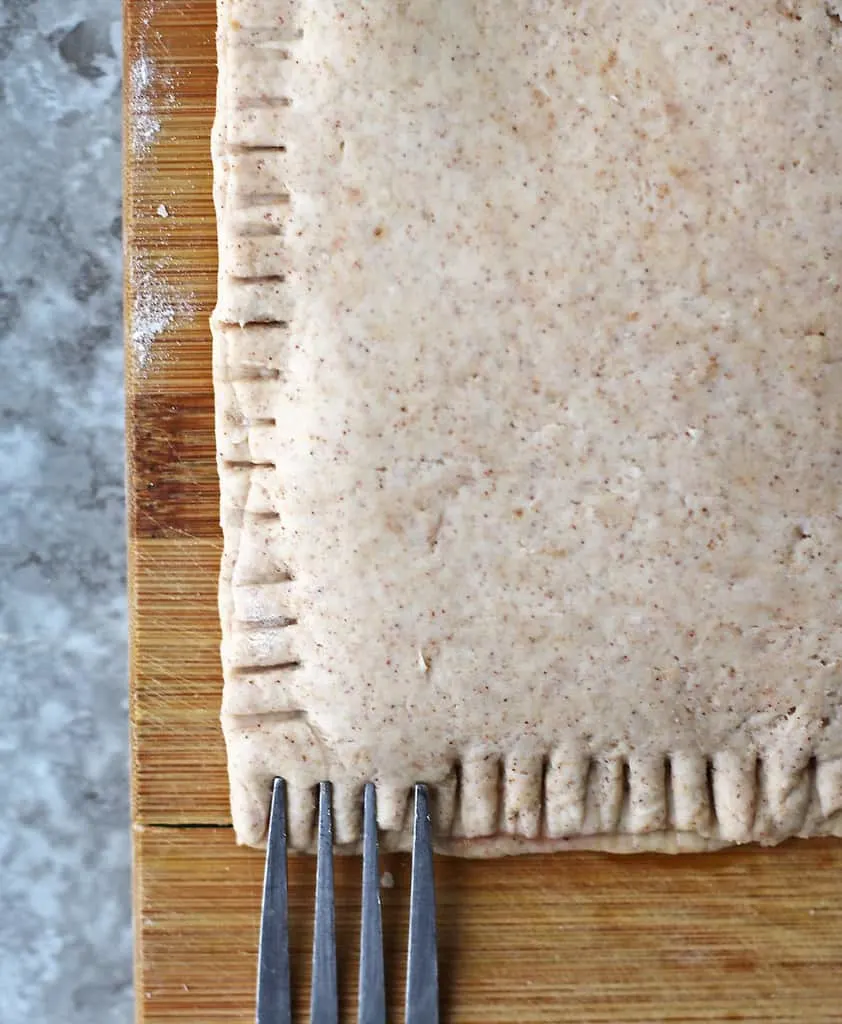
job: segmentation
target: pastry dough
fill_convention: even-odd
[[[423,0],[349,4],[335,0],[219,0],[219,107],[213,140],[221,274],[213,330],[224,553],[220,592],[225,680],[223,722],[229,751],[233,817],[240,842],[262,842],[273,775],[288,779],[293,846],[310,846],[315,782],[333,781],[338,840],[358,838],[361,785],[374,778],[388,843],[402,843],[410,784],[421,779],[434,787],[440,847],[473,855],[565,847],[691,849],[842,831],[842,299],[842,25],[825,0],[692,3],[688,0]]]

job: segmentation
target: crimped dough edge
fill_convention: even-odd
[[[249,650],[269,642],[273,649],[274,674],[253,673],[252,689],[283,686],[283,670],[296,671],[295,641],[285,641],[284,591],[288,582],[271,495],[279,485],[274,466],[261,452],[276,442],[276,425],[269,414],[267,396],[281,376],[292,304],[285,288],[282,242],[284,203],[283,147],[276,145],[284,104],[271,102],[248,113],[237,103],[254,85],[227,75],[232,24],[240,42],[258,43],[275,53],[294,42],[294,0],[218,0],[220,78],[217,116],[213,132],[214,194],[220,229],[220,292],[212,323],[219,469],[224,546],[219,595],[226,687],[222,719],[232,767],[230,796],[238,841],[260,846],[265,838],[272,779],[279,770],[287,771],[290,845],[297,850],[313,849],[318,764],[300,755],[314,744],[306,713],[297,707],[256,717],[238,703]],[[842,835],[842,758],[826,757],[822,750],[799,749],[791,755],[778,750],[665,751],[660,755],[588,750],[583,742],[565,736],[557,749],[470,750],[455,758],[441,751],[440,769],[419,779],[432,787],[437,845],[442,852],[475,857],[575,849],[682,852],[717,849],[735,843],[775,844],[791,836]],[[410,781],[378,778],[378,815],[385,849],[408,849]],[[360,837],[362,779],[334,778],[334,811],[338,843],[352,850]],[[248,192],[256,181],[265,192]]]

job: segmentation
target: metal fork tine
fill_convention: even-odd
[[[385,981],[378,855],[378,838],[376,812],[376,796],[374,784],[368,783],[364,791],[363,868],[358,1019],[358,1024],[385,1024],[386,1014]]]
[[[436,915],[431,825],[426,786],[419,784],[415,786],[415,799],[409,932],[408,964],[405,1017],[406,1024],[438,1024],[439,1018]]]
[[[259,948],[256,1024],[292,1024],[289,957],[287,862],[287,835],[285,785],[283,779],[275,778],[273,787],[266,856]]]
[[[314,937],[313,943],[312,984],[310,1011],[311,1024],[338,1024],[338,998],[336,952],[333,863],[333,833],[330,783],[324,782],[319,785],[319,813]]]

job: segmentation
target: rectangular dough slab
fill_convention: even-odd
[[[223,722],[229,752],[233,816],[240,842],[262,842],[272,776],[289,780],[293,846],[312,842],[314,783],[333,780],[339,841],[357,839],[361,785],[376,779],[387,844],[403,842],[409,786],[418,779],[434,786],[441,848],[476,855],[537,848],[690,849],[842,831],[842,300],[842,24],[825,0],[747,0],[743,4],[610,0],[424,0],[348,4],[339,0],[219,0],[219,111],[213,139],[220,243],[219,300],[213,323],[224,554],[220,592],[225,680]]]

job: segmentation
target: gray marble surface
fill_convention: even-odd
[[[0,0],[0,367],[0,776],[4,781],[0,828],[0,1023],[122,1024],[132,1018],[132,1002],[127,757],[126,621],[124,546],[120,178],[120,0]]]

